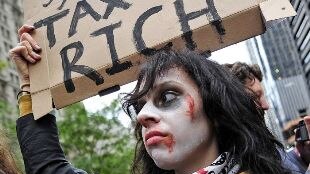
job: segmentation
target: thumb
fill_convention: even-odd
[[[309,137],[310,135],[310,116],[306,116],[305,118],[304,116],[304,120],[308,133]]]

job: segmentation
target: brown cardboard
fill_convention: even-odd
[[[200,52],[217,50],[260,34],[264,32],[266,22],[294,15],[295,12],[287,0],[170,0],[93,0],[68,1],[54,0],[44,6],[42,0],[24,0],[25,14],[25,20],[27,24],[35,25],[37,28],[33,35],[43,49],[41,54],[43,58],[38,64],[30,67],[31,87],[34,114],[36,119],[51,111],[53,102],[56,108],[61,108],[73,103],[98,94],[98,92],[117,85],[122,85],[135,80],[138,67],[146,58],[142,55],[150,52],[137,48],[136,44],[139,37],[139,25],[138,18],[143,22],[141,36],[148,48],[161,48],[171,41],[174,49],[180,49],[191,46],[191,48]],[[47,35],[47,27],[40,25],[39,21],[56,14],[63,14],[64,17],[53,23],[55,36],[55,45]],[[176,12],[181,13],[183,8],[185,15],[207,8],[208,13],[188,21],[189,29],[184,24],[182,29],[180,19]],[[108,71],[111,67],[115,68],[116,63],[124,63],[132,65],[114,74]],[[79,72],[91,69],[97,73],[87,73],[83,74],[64,70],[63,66],[71,67]],[[69,32],[74,14],[80,18],[77,23],[75,32]],[[113,63],[110,48],[114,41],[115,51],[119,59]],[[113,26],[113,36],[106,37],[112,30],[100,30],[102,27]],[[196,43],[194,45],[183,39],[184,33]],[[80,56],[76,51],[78,46],[83,46],[83,52]],[[64,80],[64,74],[71,74],[72,84],[69,80]],[[98,77],[96,83],[85,74]],[[77,3],[83,7],[76,11]],[[66,54],[68,58],[67,64],[64,58]],[[147,17],[146,11],[153,15]],[[80,59],[73,60],[75,55]],[[122,8],[114,6],[122,4]],[[66,51],[68,45],[73,46]],[[192,36],[188,35],[191,31]]]

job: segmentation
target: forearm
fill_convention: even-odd
[[[51,115],[47,115],[38,121],[34,121],[32,114],[22,117],[17,120],[17,134],[24,160],[27,173],[35,174],[40,173],[47,173],[45,174],[54,173],[61,173],[55,171],[58,165],[67,165],[68,163],[65,159],[63,152],[59,144],[57,132],[57,128],[55,126],[55,117]]]
[[[49,114],[35,121],[31,112],[31,97],[30,99],[23,96],[25,98],[21,98],[19,103],[21,116],[17,121],[17,134],[24,160],[27,174],[50,174],[81,173],[73,168],[70,164],[66,159],[59,142],[58,131],[56,123],[56,119],[54,115]]]
[[[34,65],[36,62],[40,61],[41,57],[39,53],[41,49],[37,42],[32,37],[30,33],[34,31],[35,26],[23,25],[18,31],[20,43],[9,51],[9,55],[12,61],[15,63],[19,78],[21,91],[18,96],[19,100],[20,117],[17,121],[17,134],[25,164],[26,172],[28,174],[64,174],[85,173],[75,170],[66,160],[64,154],[60,146],[59,142],[55,117],[52,115],[47,115],[38,120],[33,120],[30,91],[30,82],[29,69],[28,65],[30,64]]]

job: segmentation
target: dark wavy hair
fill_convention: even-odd
[[[263,78],[263,76],[258,64],[249,65],[245,63],[240,62],[236,62],[232,64],[224,64],[224,66],[228,68],[231,72],[232,73],[244,84],[245,84],[247,79],[253,80],[256,78],[261,82]]]
[[[253,174],[281,174],[290,173],[281,166],[281,157],[278,149],[283,150],[283,145],[274,138],[258,115],[262,113],[256,106],[250,95],[246,92],[243,86],[226,68],[195,53],[190,51],[183,51],[177,52],[169,50],[159,52],[148,59],[147,63],[143,65],[139,74],[137,84],[134,90],[123,98],[123,108],[128,115],[135,121],[135,134],[137,141],[135,155],[132,170],[132,174],[172,174],[175,172],[161,169],[155,165],[152,159],[148,154],[143,143],[142,135],[141,131],[142,127],[135,119],[136,113],[132,111],[135,107],[138,113],[141,108],[136,101],[142,97],[152,88],[155,80],[160,76],[164,75],[169,69],[177,67],[185,71],[194,81],[197,85],[202,98],[205,113],[211,123],[215,128],[215,134],[217,138],[220,153],[225,152],[229,152],[237,161],[240,165],[242,171],[248,171]]]
[[[10,144],[9,139],[6,135],[4,131],[0,129],[0,173],[11,174],[21,174],[21,173],[16,164],[14,152],[13,154],[12,148],[10,148]]]

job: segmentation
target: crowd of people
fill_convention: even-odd
[[[310,141],[297,142],[296,148],[292,151],[287,152],[279,140],[273,135],[264,122],[264,111],[270,109],[261,84],[262,75],[258,68],[239,62],[234,64],[220,65],[195,52],[186,50],[180,51],[166,50],[159,51],[143,64],[137,78],[137,84],[133,91],[125,96],[122,100],[123,109],[135,123],[134,132],[136,139],[135,155],[132,164],[131,173],[136,174],[255,174],[274,174],[305,173],[310,172]],[[20,77],[21,91],[18,96],[20,115],[16,123],[17,134],[27,174],[68,174],[74,173],[83,174],[87,172],[73,166],[67,161],[59,141],[56,120],[54,115],[48,114],[37,120],[33,119],[29,77],[28,64],[34,64],[41,59],[40,53],[41,48],[31,36],[31,32],[35,32],[34,26],[24,25],[19,31],[20,43],[10,51],[10,57],[15,64]],[[10,161],[10,155],[1,151],[3,159],[0,164],[0,173],[15,174],[14,165],[4,161]],[[310,133],[310,115],[303,118]]]

